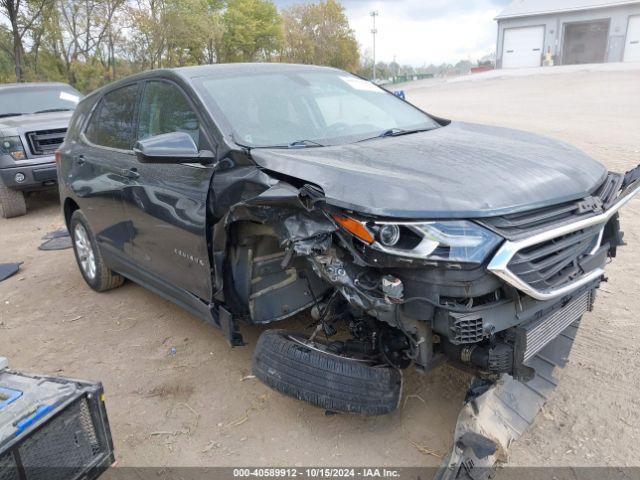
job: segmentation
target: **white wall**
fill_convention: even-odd
[[[545,25],[545,37],[543,55],[550,49],[555,58],[556,64],[562,64],[562,37],[564,30],[563,24],[567,23],[605,19],[611,19],[609,34],[609,42],[605,62],[620,62],[623,58],[625,41],[629,15],[640,15],[640,4],[624,6],[604,8],[585,11],[533,16],[511,19],[499,19],[496,56],[497,67],[501,68],[504,32],[505,28],[513,28],[537,25]]]

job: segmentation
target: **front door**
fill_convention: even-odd
[[[148,273],[159,288],[180,289],[207,301],[211,299],[212,291],[211,270],[207,240],[206,222],[207,202],[214,167],[197,164],[143,164],[132,158],[130,168],[135,170],[137,178],[132,180],[125,189],[125,207],[133,226],[133,254],[137,265]],[[178,86],[169,81],[147,81],[143,90],[136,136],[138,140],[162,134],[181,131],[189,133],[201,150],[211,150],[212,146],[201,128],[201,122],[188,98]]]
[[[129,165],[134,157],[132,149],[134,137],[135,114],[139,84],[135,83],[107,93],[98,103],[77,146],[73,145],[70,150],[71,164],[67,182],[77,196],[80,208],[84,211],[99,244],[110,263],[131,255],[131,224],[126,217],[124,208],[123,193],[130,180]]]

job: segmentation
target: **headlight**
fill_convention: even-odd
[[[502,238],[490,231],[470,221],[438,221],[418,223],[364,222],[359,222],[360,228],[356,230],[349,228],[350,224],[345,224],[338,220],[341,225],[373,249],[394,255],[406,257],[437,261],[463,263],[482,263],[486,258],[501,242]],[[361,235],[363,228],[369,235]]]
[[[26,153],[23,145],[19,136],[13,137],[0,137],[0,153],[8,154],[12,156],[14,160],[24,160],[26,157]]]

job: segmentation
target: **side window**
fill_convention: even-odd
[[[209,148],[204,145],[204,139],[200,133],[200,125],[197,117],[183,93],[175,86],[165,82],[151,81],[146,84],[140,109],[137,139],[141,140],[149,137],[172,132],[184,132],[189,134],[200,149]]]
[[[106,94],[96,109],[90,121],[85,134],[92,143],[103,146],[127,150],[131,149],[133,145],[134,124],[138,85],[136,84],[121,88]]]

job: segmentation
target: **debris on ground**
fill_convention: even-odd
[[[42,238],[44,241],[38,248],[45,251],[54,250],[61,250],[68,249],[72,247],[72,243],[71,238],[67,229],[63,228],[48,233]]]
[[[554,375],[556,367],[561,368],[565,366],[578,330],[580,321],[578,320],[568,327],[529,361],[527,365],[535,369],[535,376],[527,381],[520,381],[507,374],[502,375],[495,381],[474,377],[465,399],[465,403],[459,415],[454,435],[454,445],[451,454],[444,460],[435,480],[483,480],[491,477],[499,463],[506,463],[508,459],[508,449],[513,442],[519,439],[532,424],[558,383]]]
[[[7,279],[12,276],[18,272],[23,262],[17,263],[4,263],[0,264],[0,282]]]

